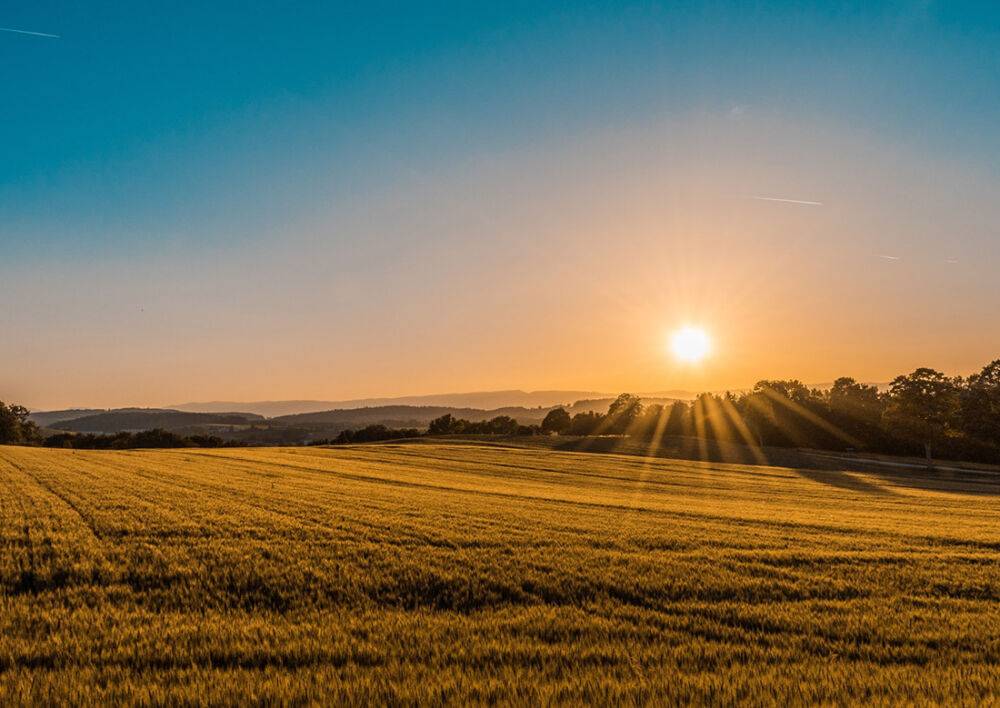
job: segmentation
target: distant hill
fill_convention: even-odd
[[[492,409],[463,408],[446,406],[419,406],[395,405],[346,409],[341,409],[276,417],[267,422],[273,425],[286,425],[292,427],[326,427],[343,429],[374,424],[381,424],[393,427],[424,427],[432,420],[446,414],[472,421],[481,421],[504,415],[512,417],[524,424],[539,423],[552,407],[542,408],[508,407]]]
[[[395,428],[423,428],[436,418],[449,414],[456,418],[475,422],[487,420],[500,416],[508,416],[525,425],[539,424],[555,406],[528,407],[512,406],[488,409],[469,407],[392,405],[359,408],[339,409],[275,417],[266,421],[269,426],[306,431],[323,436],[332,436],[346,429],[355,429],[374,424],[380,424]],[[565,407],[571,415],[591,411],[605,413],[614,398],[607,397],[577,401]],[[645,403],[667,405],[677,399],[643,399]]]
[[[325,401],[270,401],[251,403],[227,402],[185,404],[181,407],[203,407],[215,409],[208,412],[159,408],[79,409],[33,412],[30,417],[44,429],[88,433],[111,433],[161,428],[185,435],[214,433],[226,439],[255,444],[291,445],[334,437],[344,430],[379,424],[394,428],[425,428],[433,419],[447,414],[474,422],[486,420],[499,416],[510,416],[523,425],[539,424],[553,407],[562,406],[572,415],[590,411],[605,413],[614,399],[613,395],[576,391],[498,391],[488,392],[392,398],[360,399],[338,403]],[[681,389],[661,392],[639,394],[644,405],[669,405],[678,400],[690,400],[694,395]],[[503,400],[542,401],[537,405],[478,406],[398,402],[415,401],[479,400],[488,402]],[[377,405],[359,405],[365,402],[392,401],[396,403]],[[288,408],[296,412],[284,413]]]
[[[262,444],[300,444],[305,441],[333,437],[347,429],[358,429],[375,423],[394,428],[426,428],[433,419],[447,414],[474,422],[487,420],[499,416],[510,416],[523,425],[539,424],[554,406],[507,406],[487,408],[434,405],[382,405],[351,408],[338,408],[266,418],[259,413],[226,411],[214,412],[198,412],[163,409],[128,408],[104,410],[74,409],[34,413],[33,418],[46,430],[67,432],[109,434],[126,431],[130,432],[159,428],[186,435],[211,433],[229,439]],[[571,414],[589,411],[606,412],[613,397],[600,397],[580,400],[564,405]],[[648,403],[668,402],[672,399],[643,399]]]
[[[568,405],[581,399],[606,398],[612,394],[589,391],[555,390],[526,392],[519,390],[495,391],[396,397],[382,397],[336,401],[298,400],[241,402],[230,401],[196,402],[167,406],[171,409],[183,411],[216,413],[236,410],[252,412],[269,417],[278,417],[306,413],[391,406],[434,406],[492,410],[511,407],[532,408]]]
[[[216,426],[244,426],[256,422],[264,422],[264,418],[258,414],[237,412],[217,413],[195,413],[164,409],[118,409],[79,417],[54,423],[48,426],[54,429],[73,432],[96,433],[114,433],[124,431],[135,431],[159,428],[168,430],[189,429]]]
[[[103,409],[84,409],[70,409],[50,411],[34,411],[30,413],[29,419],[41,427],[46,428],[63,421],[68,421],[84,417],[107,412]]]
[[[282,419],[301,414],[322,413],[370,408],[413,407],[473,410],[489,412],[509,408],[527,410],[564,406],[572,413],[593,410],[603,412],[618,393],[572,390],[547,390],[537,391],[504,390],[494,391],[340,400],[287,400],[243,402],[235,401],[192,402],[173,405],[158,409],[141,409],[133,408],[111,409],[74,408],[65,410],[32,412],[30,418],[42,427],[52,427],[57,423],[99,414],[124,411],[167,410],[179,412],[219,414],[254,415],[271,419]],[[667,404],[676,400],[693,400],[698,393],[685,390],[668,390],[649,392],[637,392],[645,404]],[[810,388],[829,389],[830,383],[810,384]],[[887,390],[888,384],[876,383],[880,391]],[[749,389],[731,389],[735,394]]]

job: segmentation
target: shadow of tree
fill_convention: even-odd
[[[764,464],[794,469],[805,477],[829,485],[871,494],[891,495],[893,486],[946,493],[981,495],[1000,495],[1000,472],[968,470],[948,470],[943,462],[937,469],[929,470],[916,463],[871,460],[833,453],[799,449],[767,447],[756,449],[738,443],[689,437],[665,437],[659,444],[651,446],[649,441],[618,436],[554,439],[551,446],[554,450],[633,455],[744,465],[760,465],[763,458]],[[873,483],[852,474],[859,471],[871,478],[877,478],[885,484]]]
[[[895,492],[890,488],[873,483],[848,471],[841,471],[795,468],[795,472],[804,478],[829,486],[860,493],[888,496],[896,496]]]

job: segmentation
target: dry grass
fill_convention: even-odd
[[[336,448],[92,452],[0,447],[0,704],[51,702],[302,702],[427,703],[898,702],[979,704],[1000,701],[1000,503],[995,484],[953,481],[921,486],[871,474],[806,471],[466,444],[412,444]]]

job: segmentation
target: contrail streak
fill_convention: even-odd
[[[31,31],[0,27],[0,31],[47,38],[55,38],[57,39],[62,38],[58,35]]]
[[[894,261],[898,261],[902,258],[898,256],[886,255],[878,255],[877,257],[882,259]]]
[[[782,198],[759,196],[753,196],[750,198],[757,200],[773,202],[789,203],[794,204],[815,206],[819,206],[823,205],[823,202]]]

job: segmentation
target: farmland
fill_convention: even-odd
[[[453,442],[331,448],[138,451],[85,451],[0,447],[0,703],[136,701],[513,702],[929,702],[977,704],[1000,700],[1000,485],[993,476],[804,470]]]

